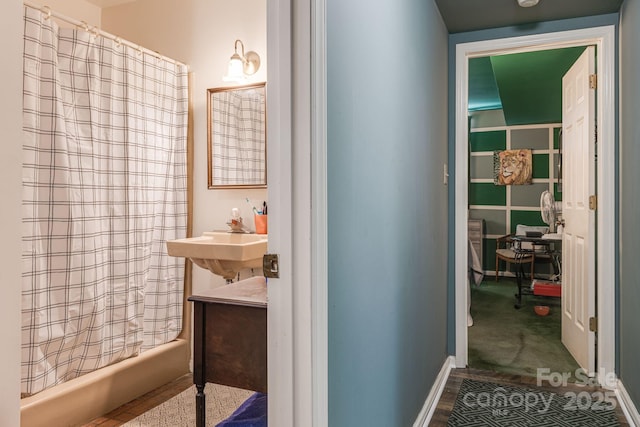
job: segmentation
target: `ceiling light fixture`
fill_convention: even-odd
[[[223,77],[223,81],[242,82],[246,80],[246,76],[255,74],[259,68],[260,64],[260,57],[255,51],[249,51],[245,53],[244,46],[241,40],[235,40],[234,49],[234,53],[231,57],[229,62],[227,74]],[[238,44],[240,44],[241,50],[241,54],[238,53]]]
[[[517,0],[519,5],[522,7],[526,8],[528,7],[532,7],[538,4],[539,2],[539,0]]]

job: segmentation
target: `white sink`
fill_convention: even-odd
[[[262,256],[267,252],[268,235],[221,232],[204,232],[203,236],[166,241],[168,254],[172,256],[190,258],[195,264],[229,280],[234,279],[239,271],[248,268],[262,268]]]

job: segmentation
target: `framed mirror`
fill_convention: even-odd
[[[208,189],[227,188],[266,188],[266,83],[259,83],[242,86],[214,88],[207,90],[208,174]]]

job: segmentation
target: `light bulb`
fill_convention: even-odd
[[[225,81],[241,81],[246,80],[243,71],[243,63],[239,56],[234,55],[229,62],[227,75],[222,79]]]
[[[534,6],[538,4],[539,0],[518,0],[518,4],[522,7],[530,7]]]

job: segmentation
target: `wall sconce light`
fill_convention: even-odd
[[[522,7],[527,8],[525,7],[530,7],[534,6],[538,4],[539,0],[517,0],[519,5]]]
[[[246,80],[246,76],[255,74],[259,68],[260,64],[260,57],[255,51],[249,51],[245,53],[244,46],[241,40],[237,39],[234,45],[234,53],[231,57],[229,62],[227,74],[223,77],[223,81],[242,82]],[[238,53],[238,44],[240,44],[241,50],[241,54]]]

